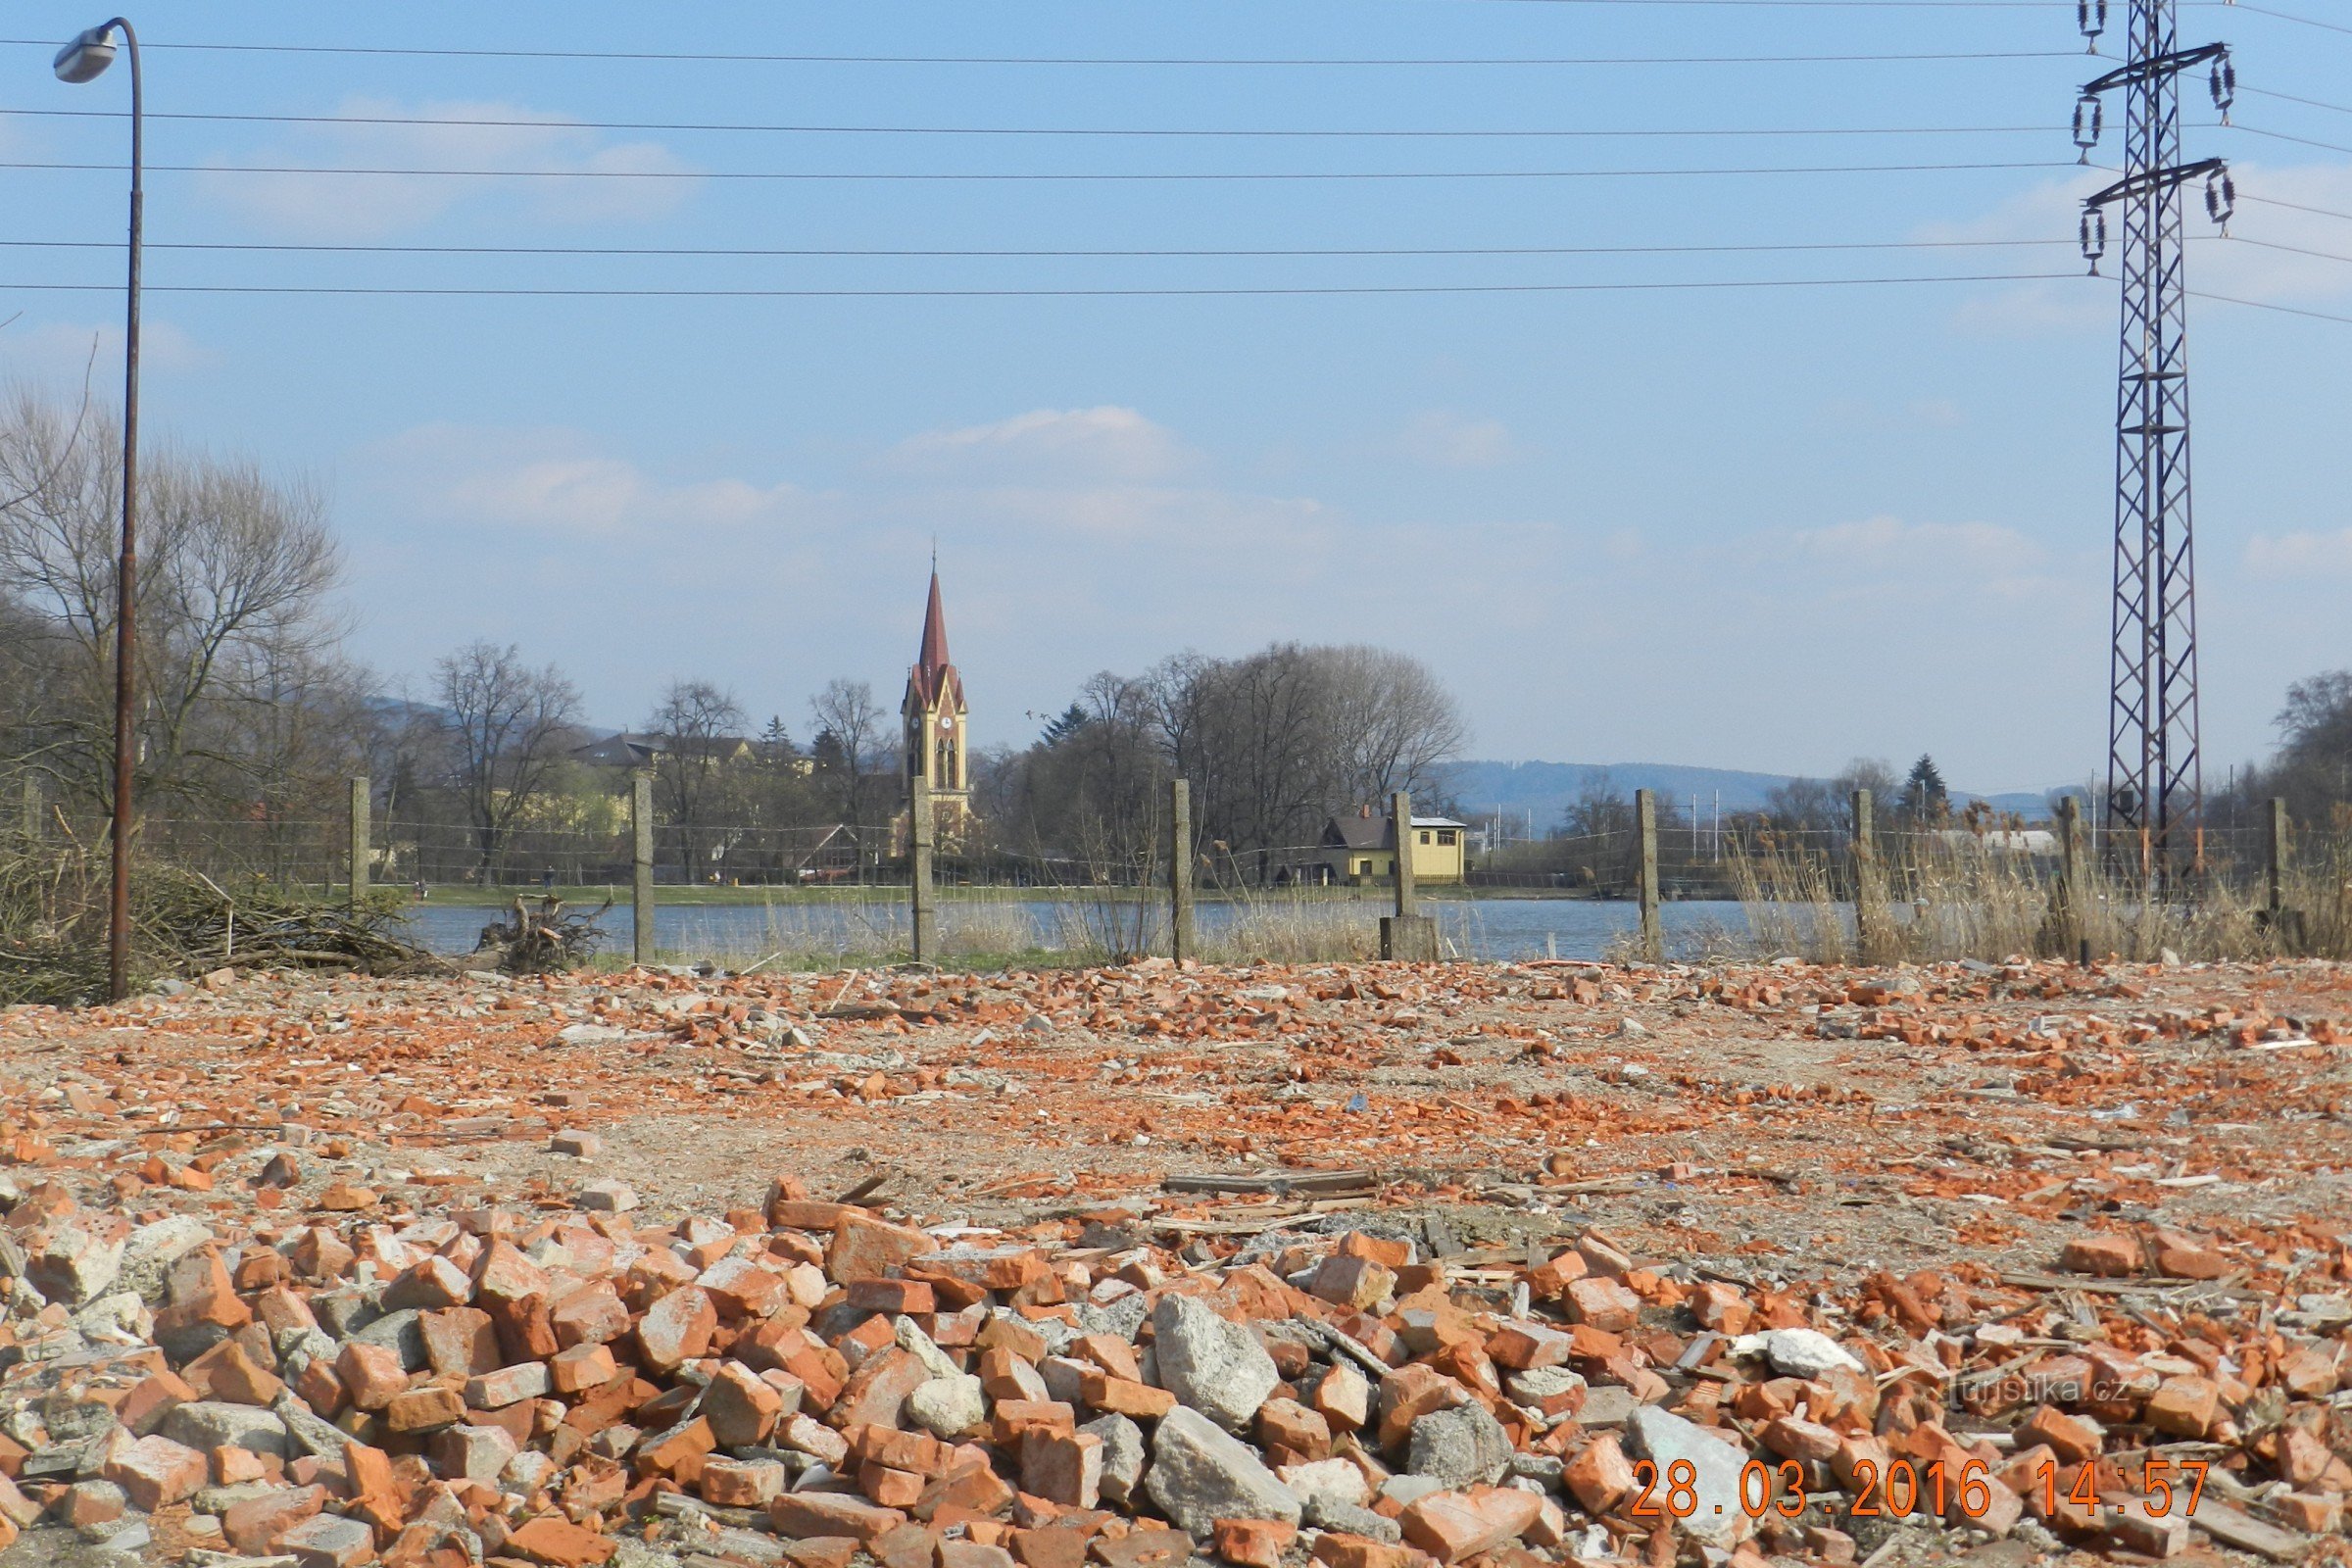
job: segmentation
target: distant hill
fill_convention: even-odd
[[[1691,796],[1698,796],[1702,812],[1714,811],[1718,790],[1724,813],[1761,808],[1770,790],[1790,782],[1791,776],[1740,770],[1641,762],[1599,764],[1536,761],[1472,760],[1455,764],[1451,773],[1451,795],[1460,808],[1475,816],[1500,809],[1523,820],[1532,811],[1534,829],[1539,835],[1555,825],[1566,808],[1596,775],[1605,773],[1614,789],[1627,792],[1645,787],[1688,808]],[[2036,820],[2047,815],[2046,798],[2039,793],[2011,792],[1984,797],[1995,809]],[[1951,799],[1960,805],[1981,797],[1955,789]]]

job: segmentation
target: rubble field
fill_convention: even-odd
[[[177,1562],[199,1567],[1181,1568],[1196,1555],[1243,1568],[2097,1561],[2346,1562],[2352,1469],[2352,968],[2327,964],[1642,967],[1582,963],[1183,968],[1157,960],[1093,971],[330,979],[225,971],[116,1008],[0,1012],[0,1564]]]

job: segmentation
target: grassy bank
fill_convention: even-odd
[[[1927,848],[1873,870],[1857,890],[1845,869],[1816,857],[1764,856],[1740,858],[1736,868],[1754,956],[1793,956],[1826,962],[1925,962],[2034,956],[2074,957],[2086,948],[2093,956],[2151,962],[2168,955],[2189,961],[2299,956],[2352,959],[2352,842],[2327,844],[2283,873],[2278,909],[2260,881],[2221,866],[2170,897],[2150,899],[2135,878],[2086,868],[2081,888],[2067,889],[2051,861],[1967,843]],[[1856,892],[1869,918],[1857,918]]]
[[[655,902],[661,906],[820,906],[844,904],[904,904],[909,895],[906,885],[829,885],[807,887],[786,884],[720,886],[664,883],[656,887]],[[942,884],[937,890],[940,903],[1014,903],[1047,900],[1061,902],[1133,903],[1144,897],[1165,897],[1159,891],[1127,887],[962,885]],[[1389,906],[1394,894],[1384,885],[1272,891],[1200,888],[1195,902],[1204,904],[1277,899],[1347,906]],[[1422,882],[1423,898],[1454,901],[1607,901],[1590,888],[1488,888]],[[505,907],[516,897],[540,898],[550,891],[537,884],[489,887],[467,884],[428,884],[427,903],[455,906]],[[551,891],[566,905],[629,902],[627,884],[559,884]],[[392,884],[388,891],[399,894],[406,884]]]

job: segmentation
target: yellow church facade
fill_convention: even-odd
[[[902,705],[903,773],[910,800],[913,781],[919,777],[929,786],[941,847],[951,846],[964,837],[971,823],[968,706],[960,673],[950,657],[940,583],[936,567],[932,573],[918,658],[910,669]],[[905,812],[893,830],[899,853],[906,853]]]

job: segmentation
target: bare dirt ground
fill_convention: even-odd
[[[2265,1240],[2352,1216],[2352,1051],[2336,1044],[2335,1020],[2352,1017],[2352,971],[2317,963],[2175,968],[1950,966],[1907,971],[1624,969],[1562,965],[1383,966],[705,979],[687,976],[408,982],[239,979],[97,1014],[0,1014],[1,1115],[71,1167],[137,1170],[139,1151],[305,1140],[291,1207],[339,1183],[413,1208],[482,1198],[566,1200],[592,1178],[626,1182],[654,1216],[751,1204],[778,1174],[835,1193],[880,1177],[882,1199],[925,1222],[992,1224],[1124,1203],[1142,1219],[1241,1228],[1316,1208],[1441,1211],[1463,1243],[1601,1225],[1658,1253],[1748,1276],[1834,1277],[1966,1259],[2038,1269],[2082,1226],[2154,1222]],[[1162,1178],[1314,1169],[1368,1171],[1371,1190],[1337,1198],[1168,1194]],[[548,1152],[551,1132],[592,1131],[603,1148],[585,1158]]]

